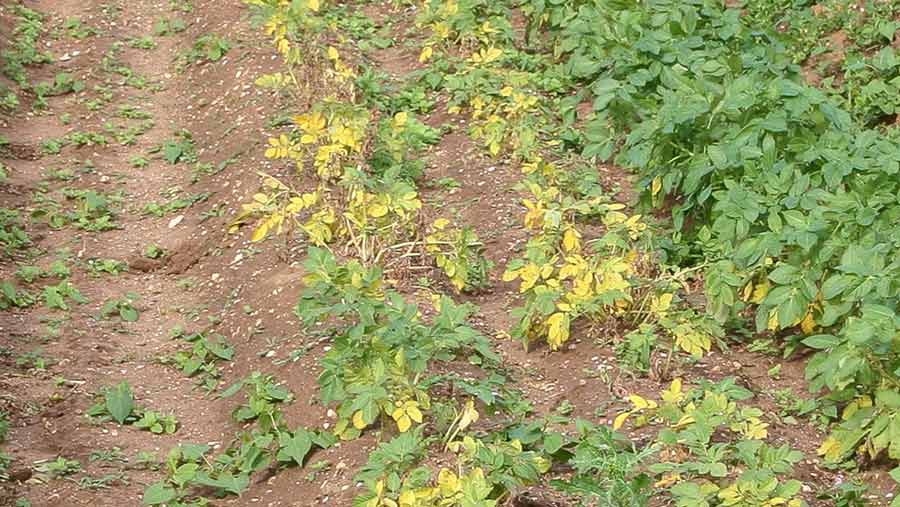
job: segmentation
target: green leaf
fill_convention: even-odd
[[[900,466],[897,467],[893,469],[892,469],[890,473],[889,474],[894,481],[898,483],[900,483]]]
[[[883,389],[876,392],[876,398],[877,402],[893,410],[900,409],[900,392],[890,389]]]
[[[184,460],[189,461],[197,461],[201,459],[205,453],[210,450],[210,446],[205,444],[199,444],[189,443],[180,443],[178,447]]]
[[[182,146],[178,143],[171,142],[167,142],[164,147],[163,158],[168,162],[173,165],[177,163],[182,156],[184,151]]]
[[[337,438],[334,434],[330,432],[321,431],[319,432],[312,432],[310,435],[312,442],[319,447],[325,449],[329,448],[337,442]]]
[[[302,467],[303,461],[313,445],[309,434],[306,430],[301,428],[295,431],[292,436],[283,433],[279,439],[279,451],[277,455],[278,461],[286,462],[293,461]]]
[[[780,285],[786,285],[792,283],[797,277],[799,270],[794,266],[787,264],[781,264],[767,276],[770,280]]]
[[[216,341],[204,339],[203,344],[206,349],[216,356],[224,360],[231,360],[235,350],[226,342],[220,338],[220,340]]]
[[[783,329],[796,324],[804,315],[807,309],[807,302],[803,296],[798,292],[794,292],[786,301],[779,305],[777,310],[779,326]]]
[[[851,284],[854,279],[852,276],[840,274],[834,274],[827,279],[823,284],[821,289],[823,298],[827,299],[831,299],[840,294]]]
[[[170,478],[172,481],[180,487],[182,487],[195,478],[200,466],[196,463],[185,463],[177,467],[177,468]]]
[[[58,288],[54,286],[49,286],[44,288],[43,296],[47,307],[51,309],[56,309],[67,310],[68,308]]]
[[[807,346],[819,350],[831,348],[840,343],[840,340],[836,337],[832,335],[821,334],[807,337],[801,342]]]
[[[142,499],[143,505],[160,505],[171,501],[176,498],[176,493],[174,489],[167,486],[165,482],[158,482],[151,485],[145,489]]]
[[[136,309],[129,305],[124,304],[119,306],[119,315],[122,320],[128,322],[133,322],[138,321],[139,315]]]
[[[202,485],[208,486],[219,489],[232,494],[239,495],[249,484],[249,477],[245,474],[240,474],[234,477],[231,473],[225,472],[220,475],[217,479],[213,479],[205,473],[199,473],[196,478],[196,482]]]
[[[713,463],[709,465],[709,475],[720,478],[728,476],[728,471],[726,465],[720,462],[716,462],[718,463]]]
[[[244,384],[244,380],[242,380],[235,383],[230,386],[224,391],[219,394],[219,398],[226,398],[230,397],[234,395],[240,391]]]
[[[559,433],[549,433],[544,437],[543,446],[545,452],[549,454],[553,454],[557,452],[564,444],[564,440],[563,436]]]
[[[722,147],[718,145],[711,145],[707,147],[707,152],[711,160],[715,166],[719,169],[725,169],[728,165],[728,159],[726,154]]]
[[[105,406],[111,417],[120,424],[123,424],[132,411],[134,406],[133,395],[127,382],[124,381],[113,388],[106,391],[105,396]]]

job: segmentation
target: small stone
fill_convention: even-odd
[[[184,215],[178,215],[178,216],[174,218],[168,223],[168,227],[171,229],[175,227],[179,224],[184,220]]]

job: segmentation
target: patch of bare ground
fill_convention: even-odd
[[[277,374],[300,401],[286,411],[290,425],[322,425],[326,411],[306,408],[315,388],[315,357],[322,349],[314,344],[307,355],[277,367],[274,363],[304,345],[291,314],[299,287],[299,269],[284,263],[273,249],[258,251],[242,237],[225,235],[227,221],[257,185],[266,123],[278,106],[252,86],[255,77],[278,66],[264,37],[246,22],[246,11],[238,2],[197,1],[189,14],[170,10],[166,2],[85,2],[43,1],[32,7],[49,15],[44,23],[58,28],[66,17],[76,17],[99,33],[81,40],[63,37],[46,41],[57,62],[30,70],[33,81],[49,80],[58,72],[67,72],[87,83],[83,92],[50,98],[47,112],[30,113],[27,105],[0,130],[12,142],[3,163],[10,169],[9,183],[0,186],[0,206],[19,210],[25,218],[34,207],[32,192],[39,187],[53,193],[65,187],[123,196],[113,230],[97,233],[51,228],[37,219],[25,219],[36,253],[27,263],[44,267],[62,255],[73,269],[69,280],[88,301],[66,313],[40,308],[0,312],[3,355],[0,359],[1,408],[10,415],[11,427],[5,451],[12,457],[11,481],[0,484],[0,506],[25,498],[34,506],[139,505],[144,487],[161,476],[134,461],[138,451],[150,451],[160,459],[178,442],[206,443],[221,450],[239,429],[229,415],[237,400],[219,400],[205,394],[192,379],[160,361],[187,346],[170,335],[173,328],[221,334],[235,347],[235,361],[223,364],[223,384],[256,370]],[[315,482],[305,480],[306,471],[290,470],[254,483],[243,497],[222,501],[229,504],[301,505],[348,505],[353,494],[346,462],[361,463],[370,444],[362,440],[315,455],[335,464]],[[90,422],[85,414],[102,388],[125,380],[131,385],[137,405],[178,417],[178,433],[160,436],[128,426]],[[41,155],[40,143],[76,132],[101,132],[123,104],[151,114],[153,126],[130,145],[65,146],[58,155]],[[104,478],[123,472],[127,480],[112,478],[107,487],[95,490],[70,480],[39,481],[31,469],[33,462],[59,457],[80,461],[83,471],[73,478]],[[182,129],[191,133],[198,161],[222,168],[215,174],[195,174],[193,164],[172,165],[148,153]],[[184,65],[179,58],[202,34],[224,33],[235,47],[220,61]],[[189,194],[209,193],[207,200],[162,217],[140,213],[147,203],[164,201],[172,188]],[[153,38],[157,47],[147,51],[116,43],[152,34],[153,23],[160,17],[182,17],[188,29],[175,35]],[[134,293],[140,318],[132,324],[97,318],[104,301]],[[117,276],[90,277],[82,267],[92,258],[109,258],[128,263],[131,268]],[[103,61],[117,44],[116,65],[146,79],[144,88],[129,86],[124,76],[103,69]],[[77,178],[66,183],[47,179],[48,171],[74,167]],[[119,448],[127,463],[97,461],[96,452]],[[12,280],[18,259],[6,259],[0,266],[0,278]],[[159,245],[167,254],[160,260],[149,260],[142,254],[150,244]],[[98,84],[110,93],[97,110],[84,105],[99,96]],[[147,158],[147,166],[136,168],[129,162],[132,156]],[[46,283],[41,281],[21,288],[38,292]],[[47,362],[38,369],[26,357],[39,357]]]
[[[141,468],[134,458],[138,451],[151,451],[161,458],[178,442],[205,443],[222,450],[240,428],[229,416],[237,400],[211,397],[162,359],[186,346],[171,334],[173,328],[221,334],[235,349],[235,360],[223,363],[222,384],[229,384],[256,370],[273,374],[291,390],[296,400],[283,408],[289,426],[327,427],[334,422],[317,402],[317,360],[329,345],[318,337],[302,335],[293,313],[302,279],[302,250],[273,241],[250,244],[247,229],[228,236],[227,222],[259,187],[258,171],[278,172],[262,155],[262,142],[273,133],[266,122],[284,109],[293,114],[297,104],[283,104],[252,86],[257,75],[278,70],[280,63],[263,34],[249,25],[240,3],[198,0],[188,14],[170,11],[167,2],[41,0],[35,7],[51,14],[49,24],[59,26],[66,17],[77,16],[100,33],[80,41],[65,37],[48,41],[54,54],[70,57],[33,70],[35,79],[44,81],[63,69],[88,83],[84,92],[51,98],[48,113],[21,112],[0,129],[13,144],[3,163],[11,169],[9,182],[0,187],[0,207],[16,208],[26,217],[34,207],[33,190],[69,187],[123,196],[115,230],[97,233],[51,228],[37,219],[26,219],[26,229],[39,253],[27,262],[44,267],[63,255],[73,267],[70,281],[89,301],[66,314],[40,307],[0,312],[0,408],[10,414],[11,430],[4,450],[12,456],[11,481],[0,484],[0,506],[25,497],[35,506],[138,505],[145,485],[159,480],[159,473]],[[634,376],[618,369],[613,346],[623,335],[615,324],[576,330],[564,350],[552,353],[539,345],[527,350],[506,335],[512,324],[511,309],[520,303],[515,284],[498,281],[507,262],[521,253],[528,235],[521,226],[523,208],[515,184],[521,179],[520,166],[505,159],[491,159],[469,139],[465,120],[437,109],[424,122],[448,131],[429,152],[420,195],[426,205],[424,223],[442,215],[473,228],[485,244],[486,255],[494,264],[491,288],[460,298],[479,306],[474,325],[493,339],[514,384],[534,406],[537,416],[556,412],[605,424],[627,406],[626,393],[655,397],[676,375],[687,379],[736,377],[741,385],[763,394],[754,401],[773,413],[780,409],[773,393],[782,389],[801,397],[804,388],[801,360],[786,362],[777,377],[768,373],[775,359],[738,348],[675,366],[664,375]],[[244,495],[216,500],[216,505],[347,506],[360,491],[352,476],[378,441],[371,435],[315,453],[309,462],[327,461],[331,466],[315,475],[300,467],[256,474]],[[138,406],[174,414],[180,423],[176,435],[161,436],[109,423],[92,424],[84,415],[101,389],[126,379],[133,388]],[[151,113],[155,125],[131,145],[64,147],[59,155],[40,155],[41,142],[81,131],[101,131],[122,104]],[[159,16],[181,16],[187,23],[186,31],[154,39],[158,46],[150,51],[122,46],[117,60],[150,83],[142,90],[126,84],[122,76],[102,70],[102,61],[117,41],[148,35]],[[775,438],[805,452],[798,479],[830,486],[842,476],[820,468],[814,450],[822,435],[802,419],[796,426],[777,422],[770,427]],[[84,469],[77,477],[101,477],[124,470],[129,481],[114,481],[109,489],[91,489],[63,479],[41,484],[31,473],[31,463],[59,456],[78,460]],[[195,173],[193,164],[171,164],[147,152],[182,130],[190,131],[198,160],[217,170]],[[234,46],[221,61],[184,65],[179,56],[207,33],[225,34]],[[397,44],[367,56],[397,80],[420,66],[415,48]],[[173,188],[188,194],[209,193],[208,199],[161,217],[140,213],[146,203],[163,201]],[[135,292],[140,318],[132,324],[97,318],[104,301]],[[546,486],[519,492],[509,504],[519,507],[569,505]],[[606,188],[621,189],[617,200],[633,201],[631,176],[614,166],[597,167]],[[374,3],[363,11],[379,23],[394,19],[398,39],[409,25],[411,13]],[[89,276],[82,266],[96,256],[126,262],[131,268],[117,276]],[[91,167],[69,183],[46,179],[55,168],[84,168],[88,159]],[[130,461],[116,465],[90,458],[93,452],[119,448]],[[95,84],[110,88],[113,96],[97,111],[84,106],[98,95]],[[429,298],[405,279],[399,289],[425,309]],[[50,362],[43,369],[16,360],[38,352]],[[12,279],[16,259],[2,259],[0,279]],[[143,251],[153,243],[168,253],[159,260],[147,259]],[[132,156],[147,157],[147,166],[133,167]],[[8,22],[0,16],[0,35],[7,33]],[[444,280],[437,271],[424,271],[433,280]],[[630,435],[640,442],[647,434],[637,430]],[[442,179],[458,183],[447,187],[433,184]],[[48,281],[22,288],[39,291]]]

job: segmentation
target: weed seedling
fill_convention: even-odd
[[[61,456],[53,461],[43,460],[35,462],[33,468],[39,475],[49,479],[55,479],[67,476],[81,471],[81,464],[76,460],[70,460]]]
[[[157,244],[149,244],[144,250],[143,255],[148,258],[153,259],[159,259],[165,256],[165,250]]]
[[[128,293],[125,297],[107,300],[101,308],[98,318],[98,320],[106,320],[116,316],[123,322],[134,322],[138,320],[139,316],[138,310],[134,306],[134,302],[140,297],[136,294],[132,293]]]

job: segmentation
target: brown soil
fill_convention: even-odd
[[[66,36],[45,39],[54,55],[71,57],[32,70],[31,80],[47,80],[62,69],[88,82],[84,92],[51,98],[49,112],[22,114],[4,120],[0,133],[12,142],[3,162],[11,171],[9,182],[0,186],[0,206],[29,212],[31,192],[40,185],[124,192],[124,210],[116,219],[122,228],[101,233],[51,229],[37,220],[28,220],[26,229],[40,252],[30,263],[46,267],[66,248],[72,270],[71,281],[90,302],[74,306],[55,336],[46,336],[47,320],[65,316],[42,306],[0,312],[0,408],[11,415],[11,429],[4,451],[13,457],[10,481],[0,483],[0,505],[13,505],[16,498],[27,498],[33,506],[138,506],[144,486],[160,479],[161,473],[138,468],[133,458],[138,451],[153,451],[160,459],[178,442],[208,443],[221,449],[240,428],[229,416],[236,400],[212,398],[160,359],[185,346],[169,336],[172,328],[220,333],[235,347],[235,360],[223,364],[226,385],[255,370],[273,374],[287,385],[297,400],[284,408],[289,426],[322,427],[330,422],[325,407],[315,406],[317,361],[326,344],[301,334],[293,312],[300,286],[302,250],[282,248],[280,240],[251,245],[247,229],[236,236],[226,234],[228,220],[258,187],[258,170],[279,173],[262,155],[262,143],[272,132],[265,123],[286,107],[253,86],[254,78],[279,67],[268,40],[247,22],[245,9],[237,2],[195,0],[193,12],[177,14],[189,23],[186,32],[154,39],[159,46],[149,51],[124,46],[119,59],[159,88],[156,92],[123,86],[121,77],[101,70],[100,61],[115,42],[151,34],[154,19],[173,15],[166,2],[126,2],[122,0],[40,0],[29,6],[50,14],[47,25],[58,28],[66,17],[77,16],[101,33],[80,41]],[[625,393],[655,396],[668,382],[658,376],[635,378],[618,371],[612,348],[615,329],[577,334],[563,352],[552,353],[540,348],[528,352],[508,338],[509,310],[518,303],[515,285],[498,281],[507,261],[519,254],[526,240],[515,183],[521,179],[519,168],[508,161],[487,158],[465,133],[465,122],[438,111],[425,120],[434,127],[450,123],[452,129],[428,155],[426,181],[450,176],[462,185],[451,193],[422,185],[427,218],[448,214],[475,228],[495,265],[491,290],[465,298],[480,306],[475,325],[494,341],[518,384],[539,414],[552,412],[565,402],[572,404],[571,416],[607,423],[626,406]],[[216,500],[216,505],[348,506],[361,487],[350,479],[377,442],[370,435],[315,454],[310,461],[328,460],[330,468],[314,476],[298,467],[256,475],[244,496]],[[787,362],[776,379],[766,374],[777,358],[737,350],[711,354],[698,364],[679,366],[667,376],[717,379],[732,375],[760,395],[756,403],[777,412],[771,393],[782,388],[804,396],[802,362]],[[101,389],[127,379],[140,406],[176,415],[180,427],[175,435],[161,436],[110,423],[94,425],[83,415]],[[150,112],[156,125],[131,146],[66,146],[58,156],[40,156],[40,142],[76,131],[100,131],[122,103]],[[189,164],[171,165],[155,156],[145,168],[133,168],[128,160],[151,149],[182,128],[191,131],[200,161],[216,165],[233,158],[220,173],[193,182]],[[831,486],[841,477],[820,468],[814,451],[823,436],[801,421],[799,426],[780,425],[773,416],[772,434],[808,455],[797,475],[816,489]],[[113,482],[108,489],[88,489],[71,480],[37,481],[30,471],[31,463],[60,456],[78,460],[84,469],[74,479],[124,472],[128,482]],[[176,60],[201,34],[224,34],[235,45],[221,62],[192,64],[180,71]],[[209,200],[160,218],[139,214],[145,203],[163,200],[159,192],[178,186],[188,194],[211,192]],[[418,67],[417,51],[400,44],[367,56],[396,78]],[[103,302],[131,292],[139,294],[140,320],[132,323],[96,319]],[[79,267],[94,256],[127,261],[129,270],[117,276],[92,277]],[[549,490],[535,489],[519,496],[512,505],[562,505]],[[89,159],[95,169],[68,183],[46,179],[49,169],[83,167]],[[97,95],[92,86],[106,82],[113,89],[113,100],[96,112],[84,106]],[[15,360],[35,350],[52,361],[44,370],[19,366]],[[112,464],[90,459],[92,452],[120,448],[130,462]],[[630,188],[626,174],[616,168],[601,168],[603,180],[613,187]],[[149,244],[159,244],[168,254],[161,260],[148,260],[141,254]],[[401,15],[382,5],[367,12],[372,18],[387,19]],[[2,258],[0,280],[12,279],[17,263]],[[427,301],[408,283],[399,287],[412,300]],[[305,345],[310,351],[296,360],[280,363]],[[118,16],[103,14],[102,5],[119,6]],[[20,286],[37,293],[47,280]],[[0,17],[0,34],[7,34],[8,18]],[[60,123],[63,113],[71,116],[70,125]],[[806,500],[818,505],[809,491]]]

